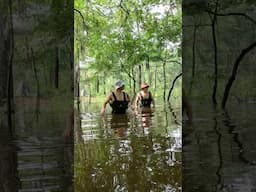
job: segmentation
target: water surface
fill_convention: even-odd
[[[230,105],[228,111],[216,110],[211,106],[193,106],[193,111],[195,117],[193,127],[194,131],[188,134],[186,131],[186,126],[183,127],[183,132],[186,133],[183,137],[183,187],[186,192],[198,191],[213,192],[217,191],[224,192],[252,192],[256,191],[256,155],[255,134],[256,136],[255,122],[256,118],[255,113],[255,109],[256,105],[252,103],[236,103]]]
[[[7,123],[7,119],[4,114],[0,116],[0,128],[1,126],[0,141],[0,191],[6,192],[10,191],[29,192],[46,192],[73,191],[72,179],[73,171],[73,143],[66,143],[63,137],[63,133],[67,125],[66,120],[67,116],[65,112],[56,111],[42,111],[37,115],[34,110],[26,106],[26,109],[24,108],[15,111],[13,115],[13,121],[14,125],[13,132],[11,135]]]
[[[76,131],[75,156],[75,191],[129,191],[133,192],[150,191],[181,191],[181,181],[182,177],[181,168],[181,114],[180,107],[169,107],[162,104],[157,106],[154,112],[141,114],[130,113],[127,115],[111,115],[109,112],[104,116],[99,115],[100,108],[100,104],[95,103],[90,105],[84,103],[84,109],[81,115],[81,120],[82,124],[81,129]]]

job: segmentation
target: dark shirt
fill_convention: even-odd
[[[114,98],[114,99],[110,104],[110,105],[112,108],[112,113],[115,114],[125,114],[127,109],[128,109],[128,101],[127,101],[125,92],[123,92],[123,94],[124,100],[117,100],[116,96],[113,91],[112,94]]]
[[[140,107],[150,107],[151,105],[152,99],[151,92],[149,92],[149,97],[147,98],[143,98],[142,94],[140,92],[140,98],[141,96],[140,103]]]

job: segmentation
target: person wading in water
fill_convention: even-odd
[[[153,107],[155,107],[155,103],[152,95],[150,91],[148,90],[149,86],[147,83],[142,83],[141,86],[141,90],[137,95],[135,101],[135,106],[134,106],[136,111],[137,111],[139,107],[143,110],[144,109],[150,109],[152,103]]]
[[[101,110],[101,114],[103,114],[105,113],[106,105],[109,103],[112,109],[112,114],[125,114],[130,104],[130,99],[128,94],[124,92],[124,90],[125,84],[121,81],[120,80],[115,83],[115,91],[111,93],[110,94],[106,99]]]

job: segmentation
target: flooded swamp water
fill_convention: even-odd
[[[152,191],[182,191],[181,183],[182,179],[181,149],[182,145],[181,130],[181,107],[172,107],[163,104],[157,105],[154,111],[137,114],[131,112],[126,115],[112,115],[109,110],[105,116],[99,114],[101,103],[96,103],[90,104],[82,103],[81,124],[81,129],[75,131],[76,140],[74,149],[75,155],[74,169],[75,179],[74,178],[75,191],[86,191],[90,192],[103,191],[129,191],[133,192]]]
[[[234,103],[229,106],[227,111],[219,110],[215,110],[212,106],[208,106],[193,105],[194,120],[193,125],[193,131],[189,133],[186,126],[183,126],[183,147],[182,151],[183,157],[183,190],[187,192],[196,192],[200,191],[207,192],[252,192],[256,191],[256,151],[255,138],[256,134],[255,123],[256,118],[255,113],[256,103]]]
[[[0,192],[10,191],[29,192],[69,192],[73,191],[73,184],[72,180],[73,176],[73,143],[67,143],[63,138],[63,131],[66,127],[67,114],[64,111],[56,110],[43,111],[43,108],[39,114],[32,107],[35,103],[22,107],[13,114],[13,129],[11,135],[8,127],[6,115],[2,114],[0,117],[0,125],[1,129],[0,140]]]

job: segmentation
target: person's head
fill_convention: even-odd
[[[148,90],[149,86],[147,83],[142,83],[141,86],[141,90],[145,92],[149,91]]]
[[[117,82],[116,80],[115,86],[115,90],[123,90],[125,86],[124,82],[120,80],[118,80]]]

